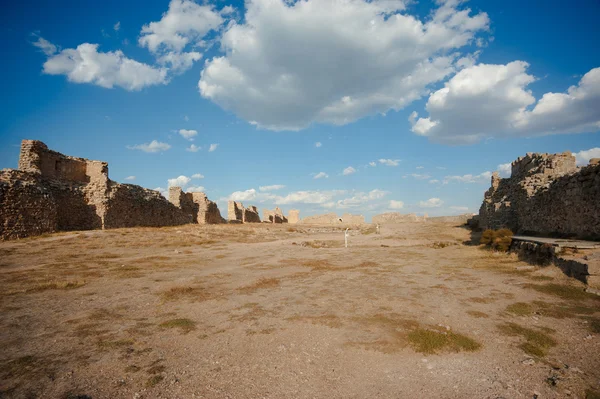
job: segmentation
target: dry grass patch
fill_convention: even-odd
[[[342,320],[338,316],[331,314],[323,314],[325,315],[313,316],[298,315],[285,319],[291,321],[300,321],[309,322],[315,324],[324,325],[331,328],[342,328]]]
[[[261,278],[256,282],[250,285],[239,288],[238,289],[239,292],[246,294],[252,293],[262,289],[272,288],[279,287],[281,282],[279,278]]]
[[[119,349],[125,347],[130,346],[134,344],[134,341],[129,339],[122,339],[120,340],[116,340],[112,341],[108,340],[98,340],[97,345],[100,349],[104,350]]]
[[[526,342],[520,344],[519,346],[524,352],[533,356],[540,357],[546,356],[548,350],[558,344],[554,339],[545,333],[540,331],[536,331],[519,325],[515,323],[506,323],[497,326],[500,332],[509,336],[519,336],[525,339]]]
[[[300,244],[302,247],[321,248],[340,248],[344,246],[344,242],[343,241],[331,240],[324,240],[326,241],[319,240],[315,240],[313,241],[305,241]]]
[[[506,309],[506,311],[512,314],[519,316],[527,316],[532,315],[534,311],[531,305],[526,303],[520,302],[509,305]]]
[[[35,283],[25,288],[9,292],[8,294],[29,293],[36,293],[43,292],[49,290],[69,290],[79,288],[87,284],[85,281],[76,281],[78,280],[70,281],[69,280],[63,281],[52,280],[50,281],[44,281]]]
[[[163,300],[168,301],[175,301],[184,299],[198,301],[203,301],[208,300],[213,298],[214,296],[202,287],[186,286],[176,286],[164,291],[160,294]]]
[[[468,299],[471,302],[477,303],[488,304],[495,302],[496,300],[495,298],[487,297],[472,297]]]
[[[470,310],[466,312],[466,313],[476,318],[488,318],[489,316],[489,315],[483,312],[472,310]]]
[[[540,285],[536,284],[528,284],[524,285],[524,286],[546,294],[557,296],[563,299],[580,301],[581,300],[591,299],[600,300],[600,296],[596,296],[596,295],[585,292],[582,288],[568,285],[564,285],[552,283]]]
[[[478,342],[464,335],[443,329],[442,328],[418,328],[408,333],[408,340],[416,351],[426,354],[434,354],[443,351],[459,352],[464,351],[471,352],[479,350],[482,346]]]
[[[179,319],[174,319],[163,322],[159,324],[160,327],[165,328],[170,328],[168,329],[176,328],[180,329],[184,334],[196,329],[196,322],[186,318],[177,318]]]
[[[154,375],[147,380],[145,385],[149,388],[153,387],[160,383],[160,382],[164,380],[164,376],[160,375]]]

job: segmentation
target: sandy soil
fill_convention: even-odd
[[[592,398],[600,388],[600,298],[584,292],[581,284],[562,275],[556,267],[533,267],[511,255],[494,253],[469,243],[472,234],[462,227],[432,223],[384,225],[379,236],[369,227],[353,228],[349,248],[343,248],[343,232],[337,228],[278,225],[185,226],[157,229],[126,229],[61,234],[0,244],[0,398],[472,398]]]

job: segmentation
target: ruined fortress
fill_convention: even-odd
[[[577,167],[575,158],[569,151],[561,154],[546,154],[530,153],[513,161],[511,177],[501,179],[496,171],[491,178],[491,188],[486,192],[479,213],[479,227],[495,229],[506,227],[521,234],[600,239],[600,159],[592,159],[587,166]]]
[[[32,140],[23,140],[17,170],[7,169],[0,171],[0,240],[21,238],[59,231],[85,230],[143,226],[154,227],[179,225],[191,223],[203,224],[232,223],[261,223],[257,207],[253,206],[246,208],[239,202],[229,202],[228,221],[222,217],[216,203],[208,199],[204,192],[185,192],[179,187],[170,187],[168,201],[157,191],[130,184],[122,184],[108,179],[108,163],[69,156],[50,150],[43,142]],[[273,223],[295,223],[299,221],[299,211],[291,210],[289,218],[285,217],[280,208],[270,211],[265,209],[262,221]]]

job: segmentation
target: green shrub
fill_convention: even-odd
[[[494,230],[488,229],[483,232],[480,240],[480,244],[489,246],[493,249],[498,251],[507,252],[509,248],[512,241],[513,232],[509,229],[504,228],[499,230]]]

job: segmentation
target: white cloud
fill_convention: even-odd
[[[172,145],[154,140],[149,143],[139,144],[140,145],[127,146],[128,149],[135,150],[140,150],[149,153],[155,153],[168,150]]]
[[[357,171],[351,166],[348,167],[344,169],[342,174],[345,175],[350,175],[355,173]]]
[[[431,177],[430,175],[426,174],[417,174],[415,173],[410,175],[416,179],[423,180],[430,179]]]
[[[414,132],[436,142],[456,144],[474,143],[482,139],[494,137],[534,136],[567,133],[594,132],[600,130],[600,115],[597,111],[600,107],[600,68],[592,69],[582,77],[578,84],[569,88],[566,93],[546,93],[538,101],[526,87],[537,79],[533,76],[527,73],[528,63],[521,61],[515,61],[504,65],[495,65],[481,64],[463,69],[445,83],[445,87],[431,94],[426,105],[429,117],[417,119],[416,111],[409,119]]]
[[[209,148],[209,152],[212,152],[216,150],[219,144],[210,144]]]
[[[275,198],[275,204],[279,205],[283,205],[296,203],[315,204],[322,204],[326,203],[330,201],[336,196],[345,192],[343,191],[334,190],[332,191],[299,191],[290,193],[286,196]]]
[[[227,5],[220,10],[220,14],[223,15],[228,15],[233,14],[236,10],[233,6],[229,5]]]
[[[257,191],[254,189],[251,189],[243,191],[238,191],[234,192],[229,196],[229,200],[234,201],[246,201],[255,199],[257,195]]]
[[[50,56],[54,55],[58,50],[57,46],[56,46],[47,40],[41,37],[36,36],[37,40],[34,42],[32,42],[33,45],[41,50],[45,55]]]
[[[65,49],[54,55],[46,54],[50,56],[43,66],[43,73],[53,75],[65,75],[71,83],[89,83],[106,88],[120,87],[130,91],[134,91],[155,85],[168,83],[166,68],[158,68],[127,58],[120,50],[112,52],[98,52],[98,44],[82,43],[75,49]]]
[[[189,119],[188,115],[184,115],[184,118],[183,118],[187,123],[189,120]]]
[[[391,160],[393,159],[379,159],[379,163],[388,166],[398,166],[398,165],[400,161],[399,159]]]
[[[192,130],[180,129],[178,133],[184,138],[188,140],[192,141],[194,137],[198,134],[196,130]]]
[[[512,170],[512,166],[510,162],[509,163],[501,164],[498,165],[497,168],[498,171],[500,176],[505,177],[509,177],[511,174]]]
[[[153,53],[157,53],[163,50],[181,52],[189,44],[193,45],[198,43],[207,33],[218,28],[223,22],[222,17],[215,11],[211,5],[199,5],[192,1],[186,0],[171,0],[168,11],[162,15],[161,21],[152,22],[142,27],[139,42],[140,46],[148,48]]]
[[[125,178],[125,180],[130,181],[134,181],[136,178],[136,176],[129,176]]]
[[[600,158],[600,149],[599,147],[595,147],[587,150],[583,150],[579,152],[573,154],[576,158],[577,165],[580,166],[584,166],[588,164],[590,159],[595,158]]]
[[[192,179],[188,177],[183,175],[180,175],[180,176],[176,178],[168,179],[168,187],[184,187],[188,184],[189,184],[191,180]]]
[[[316,148],[320,148],[322,145],[322,143],[320,142],[316,142],[315,145]]]
[[[485,13],[471,15],[470,9],[459,9],[458,1],[445,1],[422,21],[405,9],[404,1],[374,0],[350,0],[346,1],[312,0],[293,2],[282,0],[254,0],[245,3],[246,11],[243,22],[231,22],[222,35],[221,45],[224,55],[207,60],[198,85],[201,95],[259,127],[275,130],[300,130],[314,122],[342,125],[366,116],[400,109],[427,94],[428,85],[440,81],[456,71],[457,50],[470,43],[478,32],[487,30],[489,21]]]
[[[376,167],[377,163],[376,165],[376,162],[372,161],[370,163],[369,161],[369,166],[374,167]]]
[[[428,183],[435,184],[441,182],[437,179],[433,179],[428,181],[430,182]]]
[[[271,191],[278,190],[286,187],[284,186],[286,185],[270,185],[268,186],[260,186],[259,189],[261,191]]]
[[[205,188],[206,187],[200,186],[191,186],[185,189],[185,191],[189,193],[196,192],[204,192]]]
[[[191,152],[197,152],[201,150],[201,147],[199,146],[194,145],[196,144],[191,144],[190,147],[186,148],[186,151]]]
[[[422,166],[417,166],[416,169],[424,169],[424,167]]]
[[[321,172],[317,173],[314,177],[314,179],[327,178],[330,176],[324,172]]]
[[[339,209],[344,209],[362,206],[363,205],[369,202],[380,199],[386,196],[388,192],[378,189],[375,189],[367,193],[361,192],[356,193],[351,197],[339,200],[332,204],[327,204],[326,208],[327,207],[335,207]]]
[[[200,173],[196,173],[191,176],[192,179],[203,179],[205,176],[204,175]]]
[[[457,182],[466,183],[489,183],[492,173],[493,172],[487,171],[477,175],[468,174],[460,176],[459,175],[449,176],[444,177],[444,184],[446,184],[453,181]]]
[[[419,203],[419,207],[424,208],[435,208],[440,207],[443,203],[442,199],[436,198],[431,198],[426,201],[420,201]]]
[[[202,53],[195,51],[184,52],[185,47],[201,47],[203,43],[202,38],[211,31],[219,28],[223,22],[221,15],[215,11],[213,5],[201,5],[189,0],[171,0],[168,11],[162,15],[162,20],[143,25],[138,42],[141,47],[145,47],[156,56],[158,63],[169,66],[175,72],[183,72],[190,68],[194,62],[202,59]]]
[[[113,28],[117,33],[120,30],[121,24],[119,20],[113,27]]]
[[[388,207],[391,209],[400,209],[404,208],[404,201],[390,200],[389,205]]]

